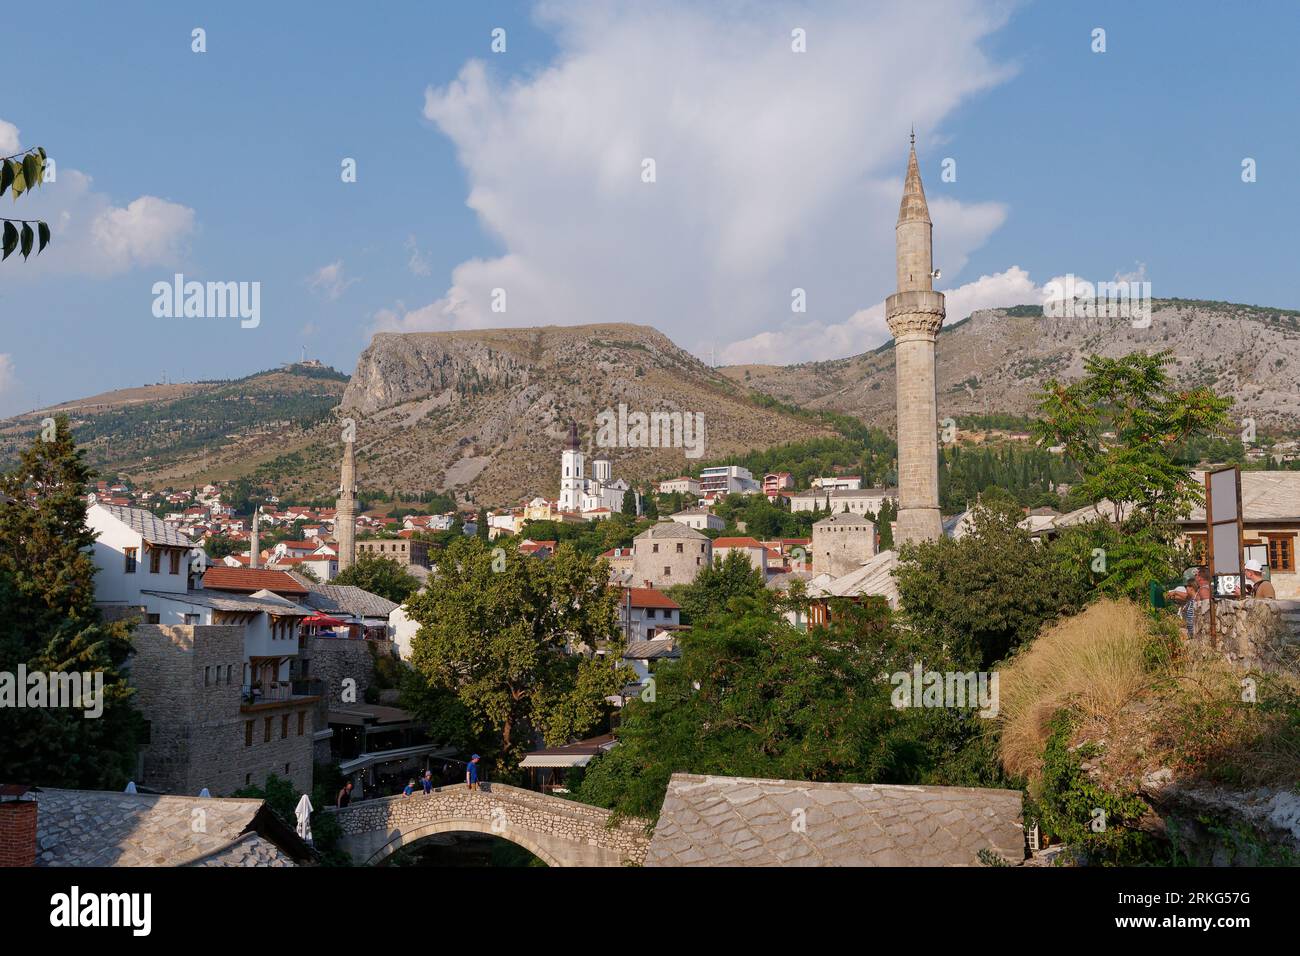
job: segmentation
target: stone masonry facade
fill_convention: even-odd
[[[290,779],[298,790],[310,791],[312,775],[312,734],[314,727],[310,701],[294,700],[243,707],[241,695],[243,664],[243,627],[226,625],[140,625],[134,631],[129,681],[136,690],[135,703],[148,723],[147,742],[142,750],[138,783],[164,792],[194,795],[206,787],[215,796],[227,796],[250,783],[262,785],[270,773]]]

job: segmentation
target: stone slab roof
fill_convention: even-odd
[[[317,610],[329,613],[339,612],[361,617],[386,618],[400,605],[357,586],[344,585],[319,584],[312,582],[305,582],[309,592],[305,598],[304,603]]]
[[[668,519],[664,519],[637,535],[635,539],[665,538],[707,539],[707,536],[683,524]]]
[[[818,575],[808,582],[808,597],[850,597],[877,596],[884,597],[892,608],[897,608],[899,599],[898,585],[893,573],[898,564],[897,551],[886,550],[878,553],[866,561],[858,568],[838,578],[833,578],[826,574]]]
[[[630,660],[637,659],[642,660],[677,659],[681,657],[681,652],[675,641],[667,640],[634,640],[629,642],[623,654],[623,659]]]
[[[1244,520],[1248,523],[1274,520],[1295,521],[1300,520],[1300,471],[1242,471],[1241,476],[1241,495]],[[1196,507],[1182,524],[1205,524],[1205,507]],[[1192,472],[1195,479],[1203,485],[1205,472]]]
[[[183,592],[144,590],[140,593],[173,600],[177,602],[229,612],[264,613],[285,617],[311,617],[315,611],[296,604],[270,592],[260,592],[249,595],[232,592],[210,591],[200,589]]]
[[[649,866],[977,866],[979,850],[990,850],[1015,865],[1024,860],[1024,837],[1020,822],[1022,796],[1017,790],[850,784],[673,774],[644,865]]]
[[[208,798],[51,789],[37,790],[37,866],[176,866],[197,863],[204,865],[250,865],[238,861],[252,856],[267,857],[265,847],[235,847],[249,836],[259,836],[250,830],[264,805],[261,799]],[[202,828],[195,826],[195,820],[202,820]]]
[[[142,509],[96,502],[102,508],[114,517],[140,534],[146,542],[154,545],[190,548],[194,546],[189,538],[167,526],[164,522],[151,513]]]
[[[821,519],[814,523],[813,527],[851,526],[855,527],[874,526],[874,522],[864,516],[847,512],[840,512],[825,518]]]

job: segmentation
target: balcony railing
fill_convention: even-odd
[[[254,704],[279,701],[287,701],[302,695],[295,690],[295,683],[307,683],[305,682],[279,681],[269,681],[250,686],[246,684],[241,687],[241,699],[243,704]]]

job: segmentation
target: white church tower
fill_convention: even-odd
[[[562,454],[559,510],[576,512],[581,511],[586,484],[584,471],[585,465],[584,456],[581,450],[576,422],[571,422],[565,449]]]

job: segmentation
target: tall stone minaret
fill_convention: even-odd
[[[562,453],[560,492],[558,504],[561,511],[581,511],[582,497],[586,488],[584,455],[582,451],[576,422],[571,421],[565,447]]]
[[[943,534],[939,506],[935,341],[945,316],[944,296],[932,289],[932,225],[919,171],[913,135],[904,190],[896,230],[897,292],[886,300],[887,321],[895,342],[896,374],[899,507],[895,536],[897,544],[936,540]]]
[[[250,535],[250,555],[249,568],[256,569],[260,567],[259,530],[260,507],[256,507],[252,519],[252,523]]]
[[[338,566],[340,572],[353,565],[355,558],[356,500],[354,442],[346,439],[344,446],[339,496],[336,502],[335,535],[338,546]]]

